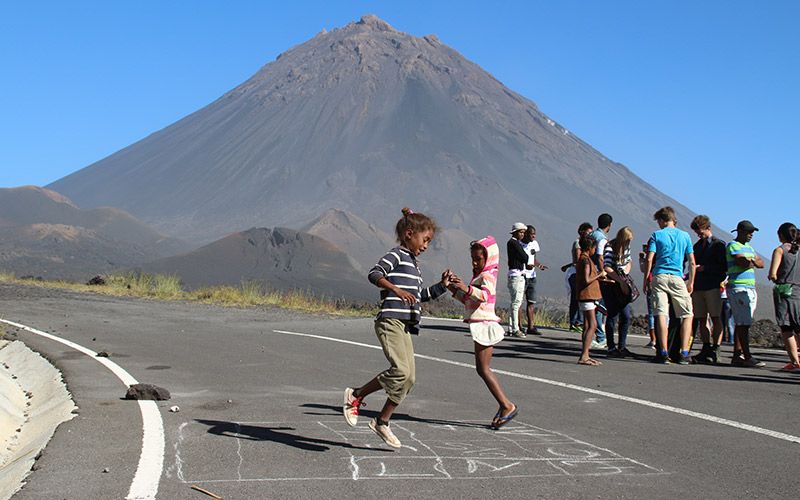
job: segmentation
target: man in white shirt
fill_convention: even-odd
[[[544,270],[548,267],[540,263],[536,264],[536,254],[540,251],[540,247],[536,237],[536,230],[534,226],[528,225],[524,236],[521,242],[528,258],[526,267],[523,272],[525,279],[525,291],[527,326],[527,334],[540,335],[535,325],[536,284],[536,269]]]

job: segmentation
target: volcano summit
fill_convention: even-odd
[[[533,102],[519,95],[432,35],[419,38],[396,30],[373,15],[324,33],[278,56],[248,80],[200,110],[118,152],[48,186],[85,207],[111,205],[126,210],[161,231],[197,243],[204,243],[253,226],[305,228],[331,209],[342,210],[389,232],[404,205],[433,216],[444,227],[475,238],[492,232],[501,240],[514,220],[536,224],[547,262],[553,267],[564,262],[579,222],[593,221],[600,212],[611,212],[619,223],[632,226],[639,240],[654,229],[650,215],[660,206],[673,205],[684,223],[691,219],[690,211],[636,176],[623,165],[611,161],[542,112]],[[444,249],[431,259],[468,264],[465,248]],[[556,284],[562,277],[553,269],[540,279]],[[350,254],[357,260],[375,261],[383,249],[369,256]]]

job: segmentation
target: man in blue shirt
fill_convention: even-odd
[[[645,293],[652,288],[654,316],[656,317],[656,332],[658,343],[658,353],[654,361],[669,364],[667,340],[668,336],[667,323],[670,301],[677,317],[681,319],[681,347],[679,364],[689,364],[689,349],[692,333],[693,310],[691,294],[693,290],[695,271],[695,262],[692,244],[689,235],[675,226],[677,221],[673,207],[660,208],[653,216],[660,229],[651,235],[648,245],[643,287]],[[684,282],[684,263],[688,260],[689,278]],[[646,277],[652,272],[651,283]]]

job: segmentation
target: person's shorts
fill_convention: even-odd
[[[727,291],[731,308],[731,312],[736,326],[750,326],[753,322],[753,318],[757,304],[757,294],[755,288],[728,288]]]
[[[588,311],[592,311],[596,309],[597,305],[597,301],[580,301],[579,304],[579,309],[584,312]]]
[[[790,329],[796,332],[800,332],[800,286],[794,285],[792,288],[792,293],[791,297],[782,297],[775,291],[773,291],[773,296],[777,325],[784,329]]]
[[[683,277],[667,274],[659,274],[653,276],[651,284],[651,290],[653,302],[653,316],[668,316],[670,302],[672,303],[676,317],[681,318],[693,317],[692,299],[682,278]]]
[[[536,304],[536,276],[531,278],[526,278],[525,285],[525,299],[528,304]]]
[[[722,303],[721,294],[719,288],[701,291],[695,289],[691,295],[694,315],[697,318],[704,318],[707,316],[711,316],[713,318],[720,317],[722,309]]]

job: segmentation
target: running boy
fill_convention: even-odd
[[[381,306],[375,321],[375,331],[390,367],[359,388],[346,388],[344,392],[343,415],[349,426],[357,425],[359,407],[364,405],[363,399],[370,394],[384,388],[387,398],[379,416],[370,421],[369,427],[391,447],[400,449],[401,443],[389,427],[389,420],[397,407],[409,393],[415,382],[415,364],[411,334],[417,334],[420,317],[420,303],[436,298],[445,292],[450,278],[449,269],[442,274],[442,281],[428,288],[423,288],[421,274],[416,259],[428,246],[435,234],[437,226],[431,218],[404,208],[402,218],[397,222],[395,230],[400,245],[389,251],[370,271],[368,277],[370,281],[381,289]]]

